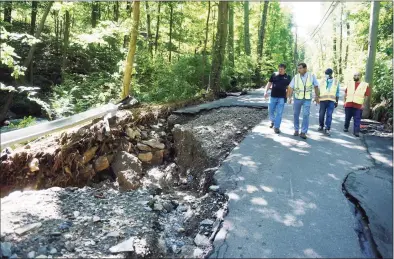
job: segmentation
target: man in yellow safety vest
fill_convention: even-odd
[[[367,82],[361,82],[361,72],[356,72],[353,77],[354,81],[349,83],[345,91],[345,120],[344,131],[347,132],[349,127],[351,118],[353,117],[354,123],[353,132],[356,137],[359,137],[361,119],[364,101],[366,96],[370,96],[370,88]]]
[[[319,122],[319,126],[318,131],[323,131],[328,135],[330,135],[330,131],[332,119],[332,115],[334,110],[338,105],[339,95],[339,90],[340,88],[338,80],[332,77],[333,71],[330,67],[325,72],[325,80],[320,83],[319,91],[320,89],[320,95],[319,102],[320,100]],[[325,122],[325,128],[323,127]]]
[[[307,139],[306,134],[308,130],[309,126],[310,107],[311,107],[313,88],[315,93],[315,99],[316,103],[319,103],[319,85],[314,74],[307,72],[307,65],[304,63],[299,63],[298,66],[298,74],[292,79],[288,93],[289,105],[292,101],[293,93],[294,91],[294,103],[293,107],[294,113],[294,136],[299,136],[304,139]],[[299,118],[302,106],[303,108],[303,119],[302,123],[301,134],[299,134]]]

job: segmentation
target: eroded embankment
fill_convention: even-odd
[[[239,107],[207,111],[194,115],[169,115],[169,111],[153,113],[138,114],[138,119],[129,111],[122,111],[108,121],[99,120],[74,132],[63,134],[55,141],[43,140],[13,152],[2,164],[10,170],[8,179],[1,183],[21,188],[31,186],[46,190],[15,192],[1,200],[1,236],[3,256],[9,257],[13,254],[24,257],[31,256],[94,257],[125,257],[129,256],[146,257],[204,257],[212,248],[211,243],[226,212],[226,196],[216,192],[212,182],[212,176],[217,166],[242,139],[249,130],[266,116],[266,111]]]

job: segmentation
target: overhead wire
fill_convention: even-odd
[[[326,15],[331,8],[331,11],[325,19],[324,16],[322,20],[319,24],[313,32],[313,33],[310,34],[311,36],[301,44],[299,48],[302,48],[305,44],[308,41],[314,38],[314,37],[317,33],[324,25],[327,20],[333,12],[337,6],[338,6],[339,2],[332,2],[332,3],[328,9],[326,13]],[[320,29],[317,29],[318,28]]]

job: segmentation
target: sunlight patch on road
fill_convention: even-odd
[[[254,197],[256,198],[252,198],[251,203],[258,205],[264,206],[268,205],[268,203],[264,198],[258,197]]]

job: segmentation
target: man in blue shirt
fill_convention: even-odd
[[[334,110],[338,105],[340,85],[338,80],[332,77],[333,71],[330,67],[325,72],[325,79],[320,85],[320,103],[319,122],[319,126],[318,131],[323,131],[328,135],[330,135],[330,131],[332,119],[332,115]],[[325,129],[324,126],[324,121],[325,123]]]
[[[307,138],[306,134],[308,130],[309,126],[309,122],[310,110],[312,99],[312,93],[314,89],[315,95],[315,99],[316,103],[319,103],[319,84],[316,79],[315,75],[307,71],[307,65],[304,63],[299,63],[298,66],[298,73],[291,81],[288,95],[289,103],[290,105],[292,101],[291,99],[294,92],[294,104],[293,108],[294,112],[294,136],[299,136],[304,139]],[[303,113],[302,115],[303,119],[302,123],[301,134],[299,134],[299,118],[302,106],[303,108]]]

